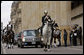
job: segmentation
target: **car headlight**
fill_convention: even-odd
[[[24,43],[25,39],[25,38],[23,38],[22,40]]]
[[[42,41],[45,39],[41,38],[41,42]]]

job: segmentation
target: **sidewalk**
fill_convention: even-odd
[[[67,47],[79,49],[83,49],[83,45],[79,45],[75,46],[71,45],[73,46],[67,45]],[[58,46],[61,47],[66,47],[64,45],[60,45],[62,46]]]
[[[74,48],[83,49],[83,46],[71,46],[69,47]]]

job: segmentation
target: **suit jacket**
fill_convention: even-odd
[[[67,32],[64,31],[64,40],[67,40]]]

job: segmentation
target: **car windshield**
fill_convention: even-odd
[[[28,31],[24,31],[24,36],[35,36],[35,31],[31,30],[26,30]]]

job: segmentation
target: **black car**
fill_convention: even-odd
[[[43,47],[43,45],[40,37],[38,37],[37,30],[25,30],[21,32],[20,31],[18,38],[18,47],[22,47],[31,45],[35,45],[35,47],[38,47],[38,45],[42,45],[40,46]]]

